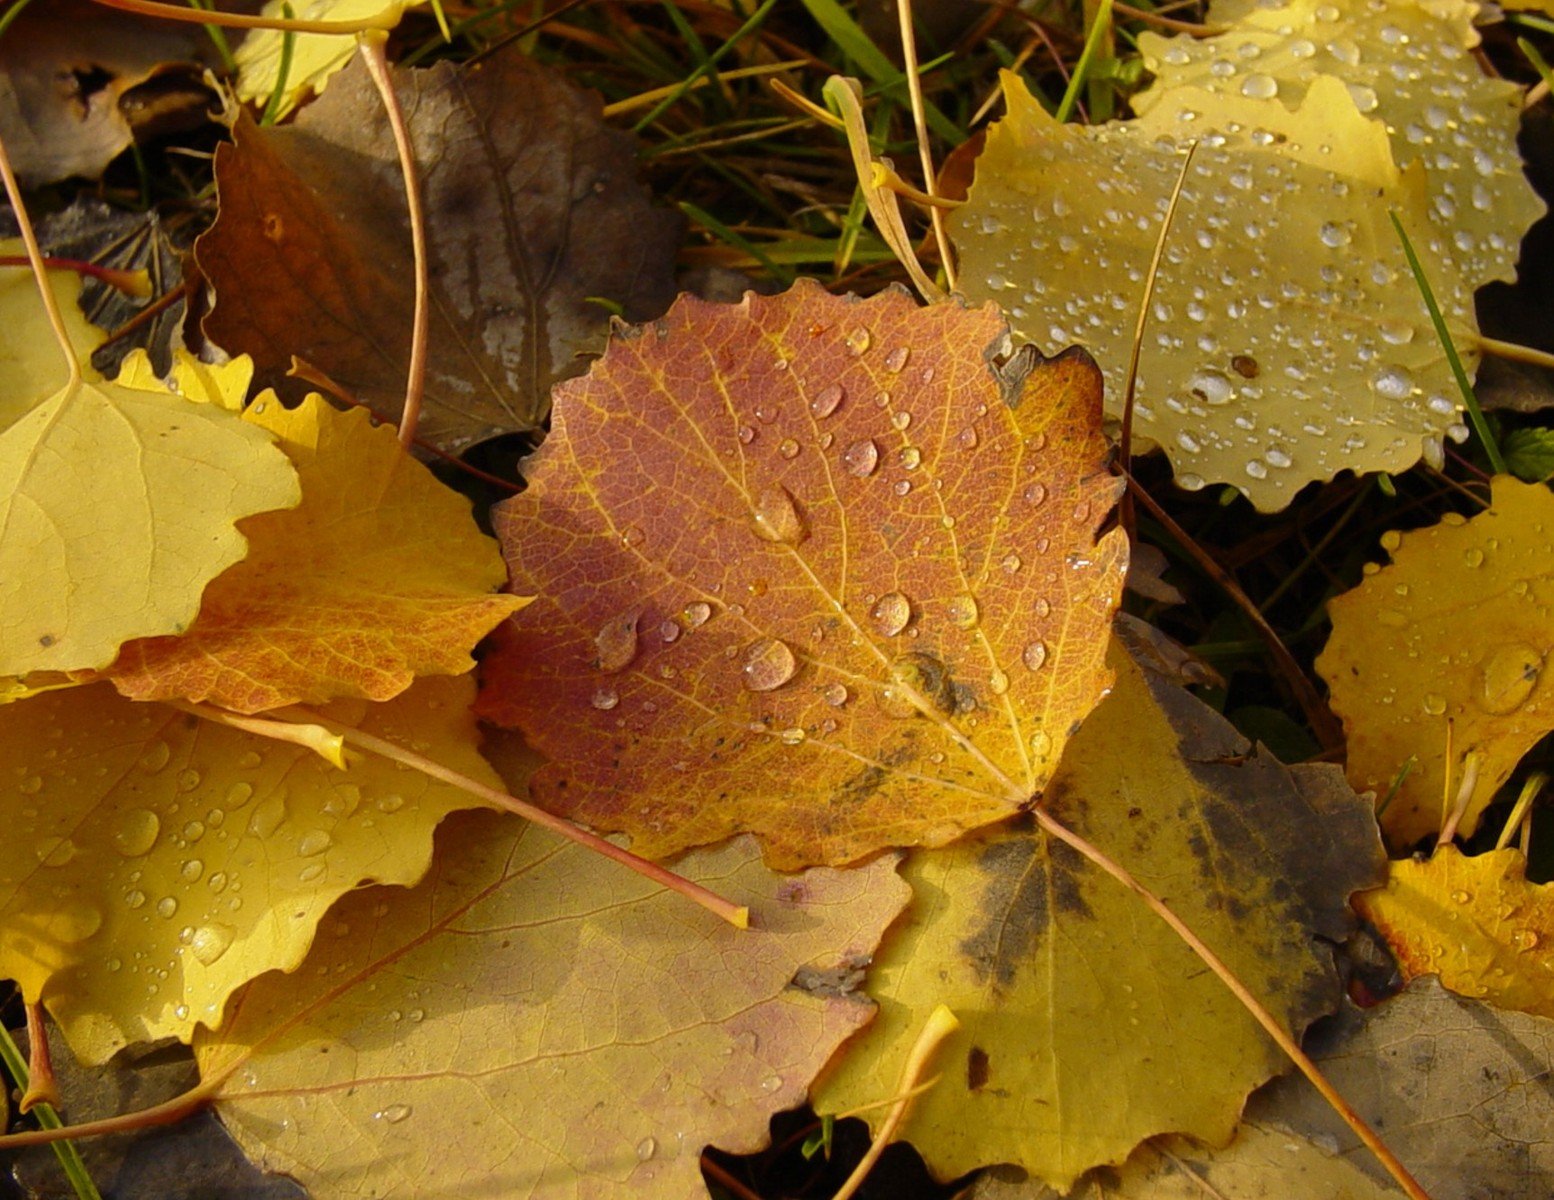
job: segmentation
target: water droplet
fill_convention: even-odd
[[[404,798],[398,794],[389,794],[378,798],[374,803],[378,810],[386,814],[391,814],[400,810],[405,804]]]
[[[1532,929],[1516,929],[1511,935],[1511,943],[1520,951],[1525,952],[1535,949],[1540,943],[1540,935]]]
[[[147,747],[137,760],[137,767],[149,773],[155,773],[165,767],[171,756],[171,747],[164,741],[158,740]]]
[[[1023,566],[1023,562],[1019,555],[1012,553],[1008,553],[1002,560],[1000,564],[1002,570],[1007,574],[1012,575],[1018,573]]]
[[[968,630],[975,628],[979,621],[980,613],[977,601],[971,594],[960,594],[951,598],[946,607],[946,612],[950,622],[958,628]]]
[[[1401,532],[1396,530],[1387,530],[1380,535],[1379,542],[1382,548],[1390,553],[1396,552],[1401,545],[1402,539]]]
[[[1277,95],[1279,89],[1277,81],[1271,76],[1259,73],[1246,75],[1241,84],[1240,92],[1243,97],[1254,99],[1270,99]]]
[[[1466,904],[1472,901],[1472,894],[1464,890],[1459,889],[1451,892],[1451,899],[1458,904]]]
[[[203,965],[210,966],[220,959],[230,947],[234,939],[235,931],[232,927],[218,922],[198,927],[193,934],[190,944],[192,955]]]
[[[298,874],[299,881],[303,883],[311,883],[322,877],[326,871],[323,864],[315,862],[303,868]]]
[[[736,431],[736,436],[740,443],[747,445],[751,444],[756,436],[756,430],[748,424],[741,424]]]
[[[786,545],[798,545],[807,537],[807,528],[790,493],[780,485],[764,489],[757,497],[752,512],[755,531],[763,540]]]
[[[132,910],[141,908],[147,902],[147,897],[145,893],[138,889],[133,889],[126,893],[124,899],[126,906]]]
[[[843,707],[849,699],[849,692],[845,685],[838,682],[834,682],[826,686],[822,694],[826,703],[834,707]]]
[[[177,784],[179,792],[189,792],[198,787],[201,781],[201,776],[199,772],[191,768],[187,768],[179,772],[177,779]]]
[[[790,647],[783,640],[767,637],[758,640],[746,648],[742,668],[744,686],[749,690],[759,692],[771,691],[784,685],[792,678],[797,669],[797,661]]]
[[[123,857],[137,857],[148,853],[155,845],[160,832],[160,820],[154,812],[143,808],[136,808],[128,811],[121,816],[112,835],[115,848]]]
[[[32,775],[22,780],[17,789],[24,795],[36,795],[41,791],[44,785],[44,779],[39,775]]]
[[[910,426],[912,419],[912,413],[902,410],[891,415],[891,424],[897,431],[904,431]]]
[[[840,406],[845,398],[845,389],[839,385],[832,385],[823,389],[812,398],[809,405],[811,413],[818,419],[824,419],[832,415]]]
[[[1444,697],[1436,694],[1428,694],[1423,698],[1422,707],[1427,714],[1438,716],[1444,714],[1447,705]]]
[[[688,604],[682,611],[681,617],[688,629],[697,629],[706,623],[712,615],[713,610],[710,604],[698,601]]]
[[[905,496],[910,493],[912,486],[911,482],[907,480],[899,480],[892,487],[893,492],[899,496]]]
[[[855,355],[861,355],[867,352],[872,342],[872,336],[867,328],[859,327],[850,332],[846,338],[846,344],[849,350]]]
[[[1042,763],[1050,758],[1053,748],[1053,743],[1051,737],[1043,731],[1037,731],[1031,735],[1029,743],[1032,757]]]
[[[413,1114],[411,1106],[403,1104],[393,1104],[379,1110],[373,1114],[374,1119],[384,1121],[390,1124],[399,1124]]]
[[[893,349],[886,354],[884,361],[885,368],[893,372],[899,372],[904,368],[910,358],[910,347],[901,346]]]
[[[637,626],[640,613],[632,612],[614,618],[606,622],[595,636],[595,643],[598,656],[596,665],[599,670],[609,673],[621,671],[635,659],[638,648]]]
[[[594,692],[590,702],[593,707],[601,711],[609,711],[615,708],[619,702],[619,694],[614,688],[602,687]]]
[[[1004,695],[1009,689],[1009,677],[1004,671],[995,667],[989,678],[989,687],[994,695]]]
[[[180,874],[184,881],[190,883],[196,882],[204,875],[204,865],[202,859],[192,858],[183,862],[180,867]]]
[[[801,745],[806,739],[806,734],[804,729],[797,727],[790,727],[781,731],[778,736],[780,741],[786,745]]]
[[[1037,640],[1027,644],[1022,651],[1022,661],[1029,670],[1034,671],[1041,669],[1047,658],[1047,648],[1044,642]]]
[[[1235,389],[1228,377],[1219,371],[1211,370],[1201,370],[1194,373],[1189,380],[1189,391],[1209,405],[1222,405],[1227,403],[1235,396]]]
[[[1543,655],[1530,645],[1510,644],[1497,648],[1481,665],[1479,707],[1492,714],[1505,714],[1515,711],[1527,701],[1538,681],[1543,664]]]
[[[974,449],[978,444],[979,439],[976,429],[972,426],[966,426],[956,436],[956,444],[964,449]]]
[[[797,441],[791,438],[785,438],[779,443],[778,452],[781,457],[788,460],[794,459],[800,453],[800,447]]]
[[[635,1147],[635,1154],[639,1162],[646,1162],[653,1158],[657,1150],[657,1140],[650,1136],[641,1140]]]
[[[1415,388],[1414,377],[1408,369],[1398,366],[1388,366],[1383,368],[1374,375],[1371,381],[1373,389],[1378,395],[1388,399],[1400,400],[1408,398]]]
[[[879,457],[878,447],[872,439],[865,438],[852,443],[843,454],[842,461],[845,469],[855,477],[864,478],[872,475],[877,468]]]
[[[159,900],[156,906],[156,913],[164,919],[170,919],[176,914],[178,907],[177,897],[167,896]]]
[[[897,458],[898,465],[905,470],[915,470],[921,465],[921,454],[918,448],[913,446],[907,446],[898,451]]]
[[[1025,488],[1021,496],[1025,502],[1033,506],[1038,506],[1043,503],[1047,495],[1047,488],[1040,483],[1032,483]]]
[[[313,857],[322,853],[332,845],[332,838],[328,833],[322,830],[313,830],[304,835],[297,844],[297,854],[302,857]]]
[[[871,615],[877,630],[885,636],[894,636],[900,633],[911,620],[912,611],[910,602],[906,596],[899,592],[889,592],[882,596],[873,607]]]
[[[682,628],[678,622],[671,618],[664,621],[659,628],[659,634],[663,642],[670,644],[678,640],[682,632]]]

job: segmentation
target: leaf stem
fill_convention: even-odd
[[[46,273],[42,254],[6,149],[0,140],[0,176],[17,222],[47,319],[67,364],[68,378],[63,390],[71,391],[80,386],[83,378],[81,363],[71,342],[60,309]]]
[[[75,1145],[64,1137],[54,1139],[54,1153],[79,1200],[101,1200],[101,1196]],[[0,1025],[0,1058],[18,1086],[31,1090],[31,1077],[27,1065],[9,1030]],[[64,1128],[64,1123],[51,1103],[42,1102],[35,1105],[31,1111],[45,1130],[58,1130]],[[41,1031],[33,1032],[32,1010],[34,1006],[29,1005],[29,1047],[37,1046]]]
[[[255,15],[228,13],[212,9],[190,9],[157,0],[92,0],[103,7],[178,22],[233,28],[271,30],[286,32],[344,35],[352,35],[371,30],[392,30],[399,19],[390,8],[377,16],[356,20],[317,20],[274,18]]]
[[[413,148],[391,77],[385,53],[387,33],[372,31],[359,35],[359,50],[384,103],[393,135],[401,168],[411,231],[414,268],[414,308],[405,398],[399,426],[399,442],[407,452],[414,442],[422,405],[426,368],[429,321],[428,295],[429,291],[425,219],[419,178]]]
[[[1554,353],[1514,343],[1480,335],[1474,340],[1481,353],[1505,359],[1554,369]]]
[[[1191,930],[1164,902],[1103,851],[1038,807],[1032,811],[1036,821],[1046,832],[1071,847],[1138,896],[1152,912],[1162,919],[1221,981],[1368,1148],[1412,1200],[1431,1200],[1425,1191],[1381,1139],[1337,1091],[1290,1034],[1232,972],[1226,963]]]
[[[937,202],[937,175],[929,142],[923,93],[919,71],[911,0],[897,0],[901,42],[915,135],[924,178],[924,191]],[[941,266],[950,291],[954,291],[957,285],[955,265],[941,209],[937,203],[931,203],[928,210],[940,257]]]

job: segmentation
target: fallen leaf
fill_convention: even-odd
[[[1385,889],[1363,893],[1355,898],[1358,911],[1375,925],[1395,954],[1406,979],[1433,974],[1450,990],[1502,1007],[1554,1018],[1554,885],[1530,883],[1525,876],[1526,862],[1519,850],[1508,848],[1468,858],[1451,845],[1439,847],[1428,861],[1393,861]]]
[[[0,366],[6,384],[0,408],[0,676],[96,669],[110,662],[122,643],[132,638],[182,632],[193,622],[205,584],[244,555],[247,545],[234,523],[244,517],[298,503],[296,473],[268,434],[230,412],[173,395],[129,390],[100,380],[89,370],[80,384],[62,387],[63,365],[29,272],[13,271],[0,278],[0,318],[8,332]],[[102,335],[86,325],[74,303],[79,287],[74,274],[57,271],[54,286],[78,353],[84,358]]]
[[[850,862],[885,845],[939,844],[1021,810],[1045,785],[1072,730],[1102,696],[1110,678],[1103,651],[1125,568],[1126,537],[1096,534],[1120,488],[1105,471],[1097,370],[1079,353],[1048,362],[1012,346],[994,309],[919,308],[901,291],[857,302],[804,282],[785,294],[722,307],[684,296],[658,324],[619,337],[586,378],[557,388],[552,433],[528,465],[529,489],[495,510],[515,590],[539,599],[503,626],[483,671],[482,716],[518,728],[550,760],[530,785],[541,805],[599,828],[630,832],[635,850],[654,858],[743,831],[756,832],[773,867]]]
[[[128,702],[103,684],[34,697],[7,708],[0,730],[0,810],[9,814],[8,836],[0,845],[0,976],[16,980],[29,1001],[43,1000],[81,1059],[99,1064],[130,1042],[191,1037],[197,1024],[218,1025],[229,993],[267,969],[295,970],[330,904],[365,881],[412,884],[428,867],[432,828],[449,811],[479,803],[460,791],[374,757],[337,771],[306,749],[208,723],[171,707]],[[468,705],[474,688],[466,679],[428,679],[384,706],[341,700],[322,714],[403,744],[490,784],[497,779],[479,757]]]
[[[1275,95],[1286,105],[1300,104],[1315,79],[1331,76],[1342,80],[1361,113],[1384,123],[1399,168],[1418,162],[1425,168],[1429,241],[1435,254],[1450,265],[1470,292],[1493,280],[1515,281],[1518,251],[1525,231],[1547,211],[1524,174],[1517,142],[1525,89],[1517,83],[1483,74],[1470,53],[1481,40],[1472,23],[1480,7],[1465,0],[1402,0],[1375,6],[1360,0],[1216,0],[1206,19],[1232,27],[1217,37],[1201,39],[1140,34],[1139,47],[1156,83],[1131,99],[1135,112],[1146,113],[1178,87],[1191,86],[1226,95]],[[1431,331],[1420,321],[1419,336],[1428,340]]]
[[[1303,485],[1344,471],[1400,471],[1441,450],[1443,436],[1462,437],[1454,379],[1416,291],[1388,212],[1396,209],[1424,262],[1441,308],[1455,329],[1475,330],[1471,292],[1431,249],[1422,168],[1398,172],[1382,124],[1362,115],[1342,83],[1328,76],[1314,80],[1293,112],[1280,99],[1176,87],[1140,119],[1093,128],[1058,125],[1014,76],[1005,74],[1009,116],[992,128],[968,202],[951,216],[967,296],[1000,303],[1018,334],[1048,348],[1083,343],[1105,367],[1110,410],[1120,412],[1144,282],[1188,142],[1198,141],[1156,285],[1139,361],[1135,430],[1166,449],[1181,487],[1195,489],[1216,481],[1233,483],[1262,511],[1283,507]],[[1471,370],[1475,347],[1461,347]]]
[[[946,1003],[963,1022],[936,1059],[944,1077],[915,1104],[900,1131],[942,1179],[993,1163],[1014,1162],[1061,1191],[1096,1165],[1120,1162],[1150,1135],[1178,1131],[1212,1143],[1228,1141],[1249,1091],[1286,1066],[1283,1055],[1219,980],[1138,898],[1064,844],[1052,842],[1027,821],[986,830],[944,849],[910,854],[904,872],[914,891],[914,902],[883,943],[867,985],[881,1016],[830,1068],[814,1095],[817,1111],[837,1113],[890,1095],[926,1004]],[[1285,767],[1248,743],[1208,707],[1114,651],[1117,685],[1071,742],[1042,807],[1124,866],[1196,932],[1287,1028],[1295,1032],[1336,1006],[1341,994],[1327,944],[1345,937],[1354,924],[1347,896],[1377,881],[1383,859],[1368,806],[1345,786],[1336,767]]]
[[[1445,796],[1455,800],[1468,756],[1473,755],[1479,768],[1459,830],[1470,836],[1483,811],[1525,753],[1554,726],[1554,694],[1542,672],[1554,644],[1554,499],[1546,488],[1499,476],[1493,482],[1490,509],[1469,520],[1449,512],[1438,525],[1405,533],[1390,531],[1380,539],[1393,561],[1329,603],[1334,631],[1316,664],[1348,733],[1348,776],[1355,788],[1386,796],[1408,760],[1415,762],[1380,818],[1394,844],[1405,846],[1440,829]],[[1446,764],[1447,723],[1451,722],[1452,763]]]
[[[862,965],[907,896],[889,855],[853,871],[818,869],[787,878],[763,869],[751,838],[678,861],[676,871],[752,908],[753,930],[741,932],[606,860],[510,817],[472,814],[451,819],[439,834],[438,872],[413,890],[379,888],[356,892],[333,909],[311,954],[298,973],[259,979],[237,1002],[226,1028],[196,1042],[203,1074],[233,1071],[218,1100],[223,1119],[249,1153],[302,1181],[316,1200],[373,1195],[489,1195],[683,1200],[702,1191],[698,1155],[707,1142],[751,1150],[764,1146],[768,1116],[802,1101],[810,1079],[839,1042],[871,1018],[874,1006],[855,991],[829,995],[797,985],[804,972]]]
[[[1122,1200],[1289,1200],[1293,1197],[1327,1200],[1393,1200],[1402,1193],[1370,1179],[1354,1164],[1310,1138],[1271,1122],[1243,1121],[1229,1145],[1221,1149],[1207,1148],[1179,1136],[1159,1139],[1141,1148],[1120,1169],[1100,1168],[1086,1177],[1074,1194],[1088,1200],[1114,1196]],[[965,1200],[1061,1200],[1063,1194],[1025,1176],[1016,1168],[1003,1167],[983,1175],[966,1195]]]
[[[1549,1136],[1551,1113],[1549,1076],[1554,1057],[1554,1025],[1544,1018],[1497,1009],[1446,992],[1435,979],[1414,980],[1399,996],[1365,1011],[1346,1006],[1338,1017],[1316,1028],[1306,1047],[1330,1081],[1371,1124],[1434,1200],[1533,1197],[1554,1195],[1554,1143]],[[1388,1176],[1324,1100],[1299,1077],[1276,1081],[1252,1100],[1248,1116],[1297,1128],[1381,1182]]]
[[[520,54],[506,52],[466,69],[395,70],[394,80],[416,149],[428,222],[431,320],[423,438],[455,449],[497,432],[540,428],[552,384],[582,369],[579,357],[604,348],[610,301],[633,320],[657,316],[673,296],[672,261],[680,227],[678,214],[653,206],[636,180],[633,141],[601,124],[598,100]],[[262,381],[289,395],[298,386],[284,377],[295,354],[387,416],[396,417],[402,403],[413,310],[411,241],[398,162],[379,96],[358,62],[290,126],[262,129],[242,118],[217,156],[218,219],[197,244],[197,258],[217,293],[205,333],[229,351],[253,355]]]
[[[279,121],[310,96],[324,91],[328,81],[344,68],[358,49],[355,35],[289,34],[271,28],[249,31],[233,55],[237,71],[235,89],[238,99],[264,108],[280,87],[280,100],[272,115]],[[421,5],[426,0],[268,0],[260,14],[273,19],[288,16],[299,20],[357,21],[386,20],[396,22],[407,9]]]
[[[272,433],[297,469],[303,497],[299,507],[246,519],[241,526],[251,552],[208,586],[199,617],[186,635],[129,642],[113,665],[99,675],[136,700],[187,699],[247,713],[298,703],[321,703],[344,695],[384,701],[407,689],[417,675],[467,673],[472,667],[471,649],[499,621],[526,601],[493,593],[508,578],[495,544],[475,527],[468,500],[439,483],[422,464],[403,452],[391,427],[373,428],[367,412],[336,412],[315,395],[294,411],[272,399],[250,405],[245,418]]]

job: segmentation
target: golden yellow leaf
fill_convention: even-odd
[[[147,351],[137,348],[127,355],[114,382],[124,388],[161,394],[170,390],[190,400],[217,405],[233,412],[242,413],[253,375],[253,362],[247,355],[241,355],[221,364],[204,363],[182,347],[173,350],[173,366],[167,383],[157,375]]]
[[[1554,885],[1529,883],[1525,877],[1526,862],[1519,850],[1509,848],[1467,858],[1451,845],[1439,848],[1428,861],[1393,861],[1386,888],[1357,895],[1355,905],[1378,928],[1394,952],[1406,978],[1435,974],[1450,990],[1500,1006],[1554,1018]]]
[[[106,665],[126,639],[181,632],[193,621],[206,583],[245,554],[247,543],[233,525],[241,517],[293,505],[300,495],[294,470],[268,434],[219,407],[191,402],[167,392],[135,391],[102,381],[89,372],[79,385],[60,387],[64,368],[29,274],[12,271],[0,281],[0,318],[8,332],[0,372],[5,381],[0,409],[0,676],[93,669]],[[90,333],[75,306],[78,283],[74,274],[58,272],[53,285],[83,360],[100,334]]]
[[[1441,828],[1444,795],[1455,801],[1470,755],[1478,773],[1460,827],[1471,835],[1482,812],[1526,752],[1554,726],[1554,691],[1542,670],[1554,644],[1554,500],[1547,488],[1499,476],[1493,481],[1491,508],[1470,520],[1448,513],[1438,525],[1405,533],[1390,531],[1381,538],[1393,561],[1329,604],[1334,632],[1315,665],[1330,687],[1332,705],[1348,732],[1348,777],[1356,789],[1386,795],[1408,762],[1415,763],[1380,817],[1387,834],[1402,846]],[[1447,723],[1451,722],[1452,763],[1446,763]]]
[[[1013,76],[1005,76],[1009,115],[991,129],[967,203],[950,218],[962,259],[962,287],[969,297],[998,302],[1019,334],[1049,351],[1076,341],[1090,349],[1107,373],[1108,410],[1120,413],[1144,281],[1188,142],[1198,140],[1159,274],[1139,365],[1135,427],[1170,455],[1179,485],[1193,490],[1215,481],[1232,483],[1264,511],[1284,506],[1303,485],[1344,471],[1404,470],[1426,453],[1439,458],[1444,436],[1460,437],[1455,383],[1411,278],[1388,212],[1396,210],[1420,252],[1443,310],[1456,329],[1475,330],[1471,292],[1432,249],[1421,167],[1397,171],[1382,124],[1363,115],[1338,79],[1318,77],[1293,111],[1278,98],[1175,88],[1140,119],[1088,129],[1056,124]]]
[[[1122,1161],[1146,1137],[1174,1131],[1216,1143],[1228,1140],[1248,1092],[1284,1066],[1282,1055],[1220,981],[1137,897],[1068,847],[1021,821],[976,834],[941,850],[913,852],[904,871],[916,898],[878,953],[867,985],[882,1014],[820,1081],[814,1104],[823,1113],[845,1110],[889,1096],[924,1011],[942,1001],[963,1023],[938,1056],[943,1077],[913,1108],[901,1132],[942,1178],[999,1161],[1017,1163],[1062,1191],[1092,1166]],[[1352,921],[1346,897],[1379,878],[1382,857],[1370,812],[1333,767],[1286,767],[1250,746],[1216,713],[1113,649],[1116,687],[1072,740],[1042,806],[1118,861],[1165,901],[1295,1033],[1339,1001],[1338,983],[1323,939],[1342,940]]]
[[[452,818],[438,836],[438,871],[415,889],[377,888],[354,893],[332,909],[303,968],[291,976],[268,975],[242,993],[221,1033],[199,1036],[196,1050],[204,1076],[231,1071],[217,1102],[225,1123],[249,1153],[302,1181],[316,1200],[368,1196],[509,1196],[614,1200],[681,1200],[703,1194],[698,1159],[708,1141],[741,1153],[765,1146],[768,1116],[802,1101],[811,1078],[842,1039],[872,1018],[873,1006],[855,987],[882,931],[908,897],[888,854],[856,870],[815,869],[788,877],[764,869],[753,837],[679,859],[675,870],[753,909],[753,928],[743,932],[596,855],[505,815],[469,814]]]
[[[7,814],[6,838],[0,840],[0,975],[17,980],[27,999],[44,1001],[80,1058],[101,1063],[128,1042],[191,1036],[197,1024],[218,1025],[228,994],[265,970],[294,970],[313,940],[315,925],[335,899],[366,881],[413,883],[427,869],[432,829],[447,811],[480,803],[462,792],[375,757],[335,770],[310,750],[211,724],[168,706],[128,702],[104,684],[39,695],[8,707],[0,731],[0,810]],[[399,743],[491,784],[498,781],[477,753],[469,678],[426,680],[389,704],[340,701],[321,712]]]
[[[315,395],[297,409],[286,409],[271,396],[256,399],[244,418],[271,433],[297,469],[304,497],[297,508],[251,517],[241,527],[251,544],[249,554],[208,586],[198,618],[186,635],[131,641],[103,676],[134,700],[205,700],[244,713],[300,702],[321,703],[345,694],[383,701],[403,691],[420,674],[460,674],[472,668],[471,649],[498,622],[528,600],[494,593],[508,578],[496,543],[475,527],[468,499],[449,489],[400,447],[392,427],[373,427],[365,410],[336,411]]]

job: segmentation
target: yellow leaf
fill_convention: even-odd
[[[1191,490],[1216,481],[1233,483],[1263,511],[1283,507],[1303,485],[1344,471],[1404,470],[1457,434],[1456,386],[1411,278],[1387,211],[1397,209],[1425,263],[1441,307],[1456,328],[1474,330],[1472,295],[1432,247],[1421,167],[1397,171],[1381,124],[1362,115],[1342,82],[1317,78],[1293,112],[1279,99],[1178,87],[1140,119],[1096,128],[1063,127],[1051,119],[1014,76],[1005,77],[1009,116],[991,130],[967,203],[952,215],[966,295],[1002,305],[1017,333],[1051,352],[1073,341],[1089,348],[1106,371],[1108,408],[1120,413],[1144,280],[1188,142],[1198,140],[1161,268],[1141,351],[1135,428],[1171,456],[1178,484]]]
[[[0,363],[7,384],[0,400],[0,665],[0,676],[93,669],[111,662],[121,643],[132,638],[180,632],[193,621],[205,583],[244,555],[247,543],[233,525],[241,517],[295,504],[299,494],[295,472],[268,435],[229,412],[172,395],[130,390],[89,377],[75,386],[59,387],[64,370],[29,274],[10,271],[0,282],[0,319],[7,330],[7,352]],[[73,275],[54,285],[82,358],[94,343],[74,305],[78,287]]]
[[[302,1181],[316,1200],[379,1196],[587,1197],[591,1200],[681,1200],[703,1194],[698,1155],[707,1143],[747,1153],[765,1146],[768,1116],[803,1101],[809,1081],[842,1039],[870,1020],[874,1006],[853,988],[883,929],[907,899],[888,854],[857,870],[816,869],[788,877],[764,869],[753,837],[679,859],[676,871],[752,908],[756,926],[741,932],[611,862],[508,816],[470,813],[450,820],[438,838],[439,871],[415,889],[378,888],[354,893],[330,912],[301,971],[261,978],[236,1000],[226,1028],[195,1043],[203,1076],[231,1072],[218,1101],[225,1124],[249,1152]]]
[[[1554,885],[1529,883],[1525,877],[1526,861],[1518,850],[1509,848],[1467,858],[1450,845],[1439,848],[1429,861],[1394,861],[1386,888],[1357,895],[1356,906],[1379,929],[1397,957],[1406,978],[1435,974],[1450,990],[1500,1006],[1554,1018]]]
[[[432,827],[450,810],[480,804],[464,793],[377,758],[356,758],[341,772],[308,750],[200,720],[168,706],[132,703],[101,684],[37,696],[9,707],[0,728],[0,811],[7,813],[7,835],[0,843],[0,975],[17,980],[28,1000],[44,1000],[80,1058],[101,1063],[128,1042],[191,1036],[197,1024],[217,1025],[229,993],[265,970],[295,970],[313,939],[316,924],[333,901],[367,881],[412,884],[428,866]],[[323,711],[326,716],[423,751],[441,763],[495,785],[496,778],[477,753],[469,678],[427,680],[384,706],[344,700]]]
[[[1015,1162],[1062,1191],[1091,1166],[1121,1161],[1146,1137],[1174,1131],[1212,1142],[1228,1140],[1248,1092],[1284,1066],[1282,1055],[1218,979],[1137,897],[1065,845],[1020,822],[974,835],[941,850],[913,852],[904,870],[916,899],[877,954],[867,985],[882,1014],[829,1071],[814,1097],[817,1111],[838,1112],[889,1096],[924,1011],[944,1002],[964,1023],[938,1054],[943,1077],[913,1108],[901,1133],[943,1178],[992,1163]],[[1042,805],[1111,855],[1165,901],[1295,1033],[1339,1001],[1338,983],[1322,939],[1342,939],[1351,921],[1346,897],[1378,877],[1382,859],[1370,813],[1331,767],[1285,767],[1249,746],[1224,720],[1175,686],[1152,677],[1114,647],[1115,689],[1074,737]]]
[[[1554,726],[1554,692],[1542,670],[1554,643],[1554,498],[1546,487],[1500,477],[1493,480],[1491,508],[1470,520],[1450,513],[1437,525],[1407,533],[1387,532],[1381,540],[1393,561],[1329,604],[1334,633],[1316,663],[1348,732],[1348,777],[1355,788],[1385,795],[1411,758],[1415,764],[1380,817],[1389,837],[1401,847],[1440,830],[1445,794],[1454,801],[1470,755],[1478,771],[1460,830],[1471,835],[1482,812],[1524,754]],[[1452,763],[1446,764],[1447,723],[1451,722]]]
[[[241,355],[222,364],[205,364],[184,348],[174,348],[170,387],[157,375],[147,351],[137,348],[127,355],[114,382],[124,388],[163,394],[170,390],[190,401],[213,404],[233,412],[242,413],[253,374],[253,362],[247,355]]]
[[[321,703],[345,694],[383,701],[405,690],[418,674],[460,674],[472,668],[471,648],[502,619],[528,600],[494,593],[508,577],[496,544],[475,526],[467,499],[447,488],[398,444],[393,428],[374,427],[364,409],[339,412],[314,395],[295,410],[286,409],[271,396],[257,399],[244,418],[272,434],[297,469],[304,498],[297,508],[252,517],[242,524],[251,552],[208,586],[198,619],[186,635],[132,641],[103,676],[132,699],[208,701],[244,713],[300,702]]]

